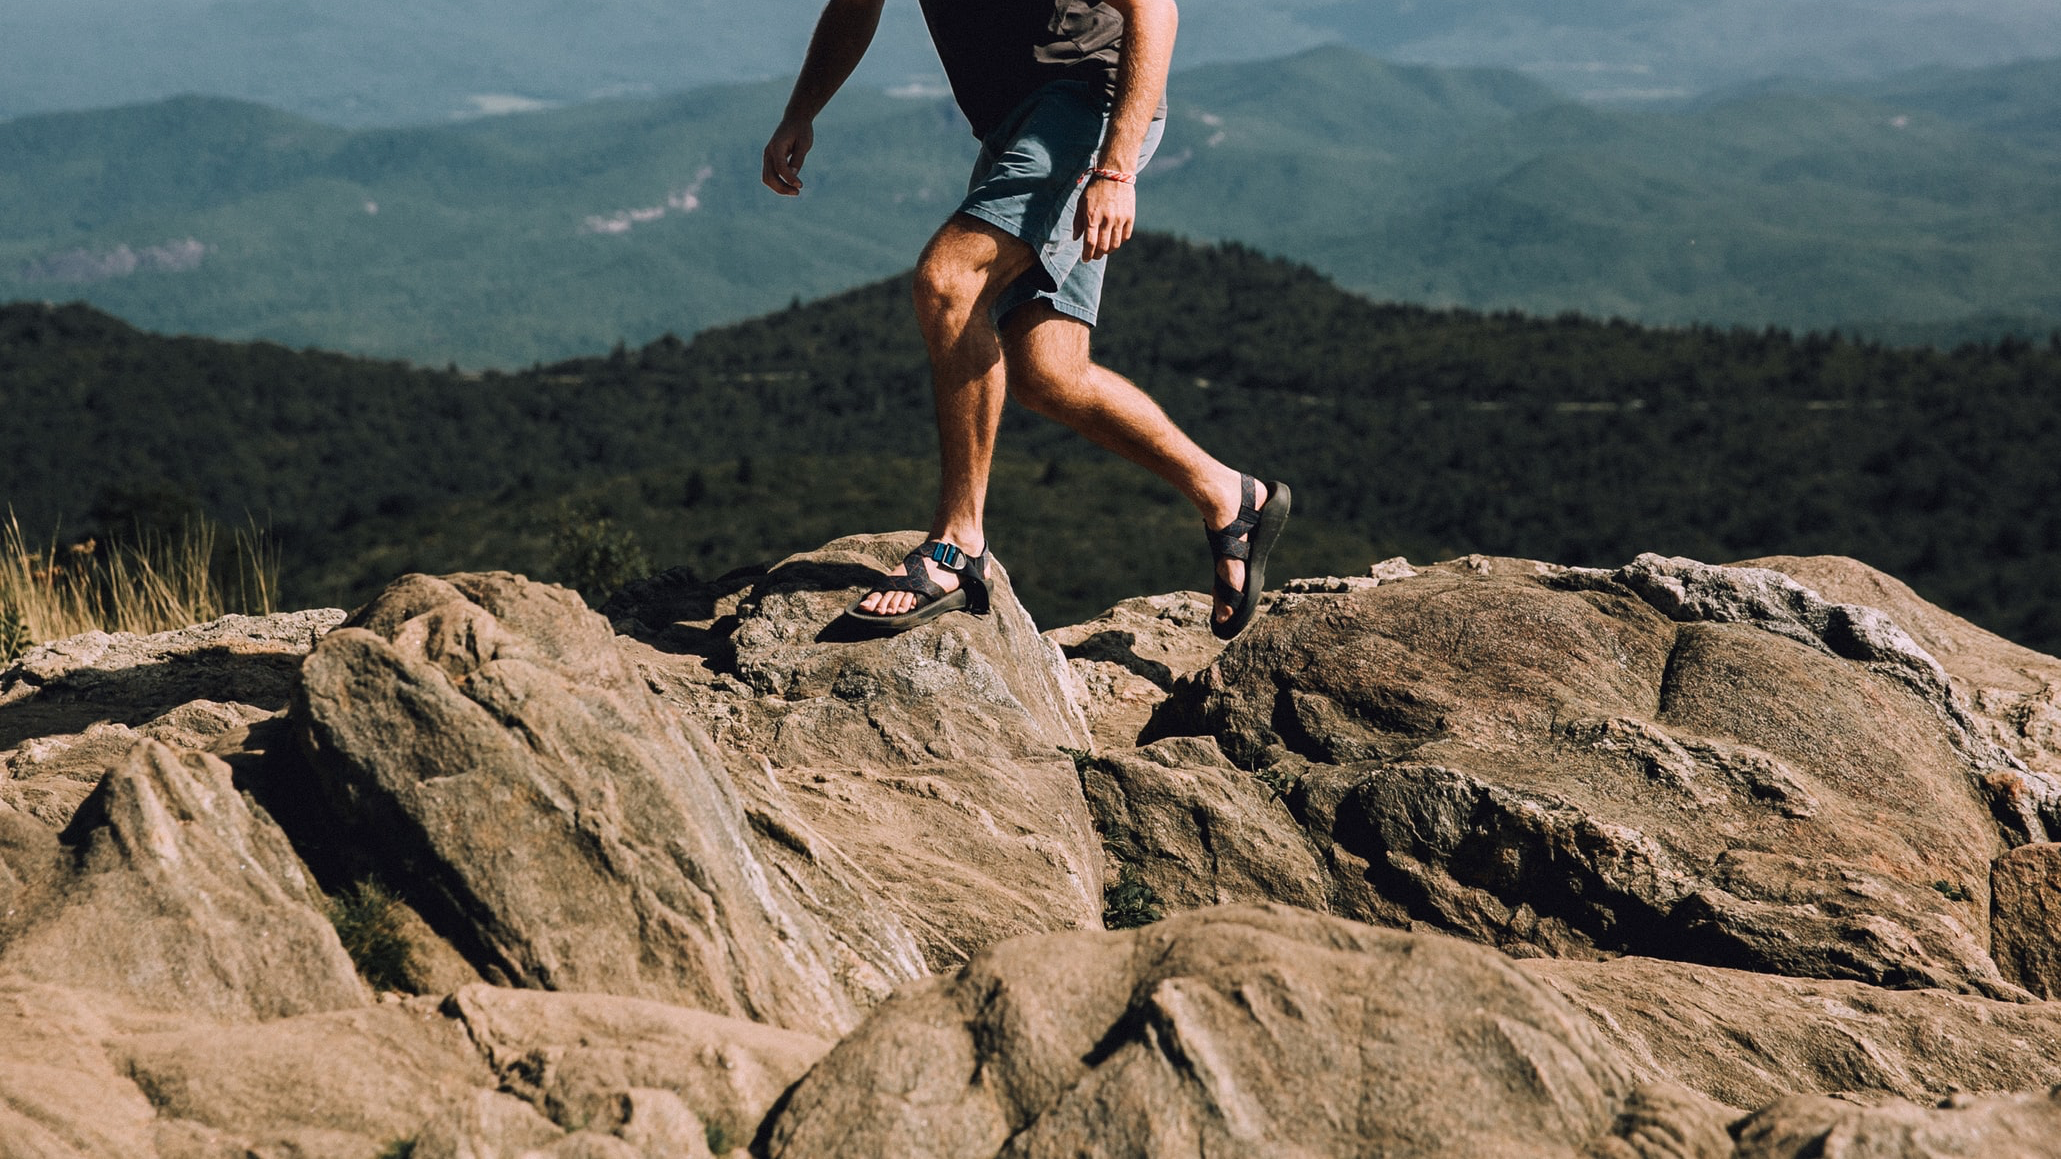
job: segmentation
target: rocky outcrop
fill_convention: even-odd
[[[647,678],[677,710],[706,722],[777,847],[827,869],[827,857],[843,857],[851,871],[819,872],[814,880],[882,905],[915,936],[930,967],[949,969],[983,946],[1021,932],[1097,926],[1102,906],[1102,855],[1069,750],[1085,750],[1093,742],[1070,693],[1070,678],[1059,650],[1041,637],[1010,591],[1006,570],[994,572],[995,614],[986,617],[952,616],[900,635],[877,639],[841,634],[836,621],[845,606],[916,544],[915,536],[845,538],[762,571],[703,585],[677,575],[635,587],[603,610],[646,642],[637,659]]]
[[[1813,1097],[1790,1098],[1764,1109],[1738,1127],[1737,1159],[1930,1159],[1941,1156],[2008,1156],[2012,1159],[2051,1159],[2061,1155],[2061,1087],[2050,1093],[1981,1097],[1958,1097],[1929,1108],[1902,1103],[1862,1108],[1842,1101]]]
[[[1280,902],[1322,910],[1328,903],[1324,872],[1297,824],[1272,788],[1229,763],[1207,738],[1178,738],[1122,753],[1083,759],[1082,784],[1108,852],[1120,867],[1128,867],[1165,907],[1186,910],[1222,904]]]
[[[2045,843],[2013,849],[1993,863],[1991,877],[1992,922],[1992,953],[2006,977],[2043,999],[2061,999],[2061,843]]]
[[[1335,912],[1387,924],[1424,923],[1521,953],[1572,956],[1635,953],[1771,972],[2019,996],[1986,955],[1988,861],[2006,847],[1983,785],[1989,755],[1960,723],[1943,671],[1881,613],[1829,604],[1776,573],[1647,558],[1617,573],[1566,572],[1531,563],[1478,560],[1343,594],[1290,597],[1209,668],[1182,683],[1156,717],[1154,733],[1214,735],[1236,761],[1294,789],[1289,799],[1331,869]]]
[[[1500,956],[1455,940],[1383,931],[1287,907],[1210,909],[1123,933],[1063,933],[1020,938],[983,952],[959,972],[902,990],[810,1072],[772,1123],[767,1151],[774,1158],[898,1155],[939,1157],[1218,1154],[1573,1156],[1612,1131],[1635,1086],[1629,1071],[1587,1021]]]
[[[455,993],[444,1010],[461,1021],[498,1076],[502,1091],[516,1092],[559,1124],[592,1124],[620,1118],[625,1092],[667,1092],[701,1125],[701,1137],[718,1141],[724,1150],[747,1143],[773,1105],[832,1045],[828,1040],[679,1007],[600,994],[550,994],[475,985]]]
[[[237,792],[225,763],[204,754],[178,752],[146,740],[105,777],[63,833],[26,834],[4,854],[19,884],[0,923],[0,973],[64,985],[97,989],[155,1007],[227,1018],[268,1018],[364,1005],[371,1000],[325,914],[323,901],[286,837],[263,811],[253,810]]]
[[[2052,835],[2061,728],[2046,719],[2061,664],[1991,638],[1849,560],[1780,560],[1729,569],[1650,556],[1610,572],[1483,557],[1286,583],[1251,632],[1224,648],[1194,594],[1146,597],[1042,638],[997,574],[997,610],[882,639],[843,633],[836,613],[912,540],[868,535],[707,583],[676,572],[631,587],[596,616],[573,594],[508,575],[406,577],[333,632],[338,613],[227,622],[162,637],[81,639],[35,651],[0,684],[0,1156],[540,1156],[1537,1155],[1613,1159],[2049,1153],[2061,1067]]]
[[[1532,958],[1521,967],[1589,1016],[1643,1081],[1679,1083],[1731,1108],[1758,1108],[1791,1094],[1833,1095],[1872,1103],[1891,1096],[1925,1103],[1962,1091],[2010,1091],[2061,1083],[2061,1006],[2051,1003],[2013,1003],[1938,990],[1891,990],[1855,982],[1786,977],[1629,956],[1604,963]]]
[[[568,592],[504,575],[405,578],[322,640],[307,661],[294,715],[302,743],[348,829],[345,838],[370,849],[387,880],[409,882],[411,900],[491,978],[511,984],[601,991],[666,1000],[807,1030],[836,1032],[852,1024],[868,1001],[916,970],[912,955],[897,955],[891,931],[861,945],[838,938],[755,853],[746,808],[718,755],[692,724],[666,712],[616,646],[608,625]]]

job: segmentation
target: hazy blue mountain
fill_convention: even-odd
[[[0,299],[84,299],[152,329],[276,340],[441,363],[512,365],[687,333],[902,269],[957,197],[973,143],[948,99],[850,90],[821,123],[805,198],[777,199],[758,186],[758,151],[785,95],[774,81],[419,128],[343,130],[244,103],[201,98],[0,123]],[[1797,327],[1862,326],[1883,334],[1955,335],[1970,323],[2044,333],[2061,314],[2061,156],[2044,134],[2061,63],[1902,77],[1881,94],[1767,91],[1682,111],[1628,111],[1571,102],[1520,73],[1389,65],[1335,46],[1278,61],[1204,66],[1176,75],[1168,136],[1143,185],[1145,224],[1203,239],[1234,239],[1311,263],[1354,290],[1427,304]]]
[[[0,117],[149,101],[184,93],[229,96],[349,125],[420,123],[476,113],[794,75],[820,0],[352,0],[10,0],[0,7]],[[1182,64],[1269,58],[1333,41],[1406,63],[1517,68],[1573,94],[1620,100],[1679,95],[1776,75],[1834,78],[1876,77],[1925,65],[1969,67],[2061,53],[2061,5],[2037,0],[1569,0],[1545,6],[1531,0],[1183,0]],[[941,80],[913,0],[889,0],[886,21],[859,82],[880,88]]]

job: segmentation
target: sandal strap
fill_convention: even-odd
[[[1254,505],[1256,497],[1256,479],[1250,475],[1241,473],[1241,508],[1237,517],[1221,529],[1207,532],[1213,554],[1217,557],[1244,561],[1250,558],[1251,545],[1247,535],[1259,525],[1259,514]]]
[[[923,562],[927,560],[962,576],[962,587],[968,583],[977,584],[985,595],[985,573],[986,555],[969,556],[960,548],[941,540],[928,540],[904,557],[903,566],[907,574],[899,576],[890,575],[882,577],[870,590],[878,592],[909,592],[935,600],[949,593],[930,578]]]

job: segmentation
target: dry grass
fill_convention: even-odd
[[[278,568],[277,554],[257,526],[235,531],[225,550],[214,524],[190,523],[175,534],[140,534],[133,543],[32,543],[11,513],[0,529],[0,664],[33,645],[95,630],[152,633],[203,623],[231,613],[268,614],[274,610]]]

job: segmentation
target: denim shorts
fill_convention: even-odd
[[[997,322],[1015,308],[1037,299],[1047,300],[1057,311],[1093,326],[1097,318],[1106,258],[1082,262],[1083,242],[1073,234],[1084,177],[1094,165],[1108,120],[1109,105],[1098,87],[1079,81],[1059,81],[1044,85],[1023,102],[983,142],[967,194],[957,211],[992,225],[1027,243],[1038,254],[1038,263],[1004,291],[992,311]],[[1147,132],[1138,165],[1143,168],[1161,139],[1165,121],[1155,118]]]

